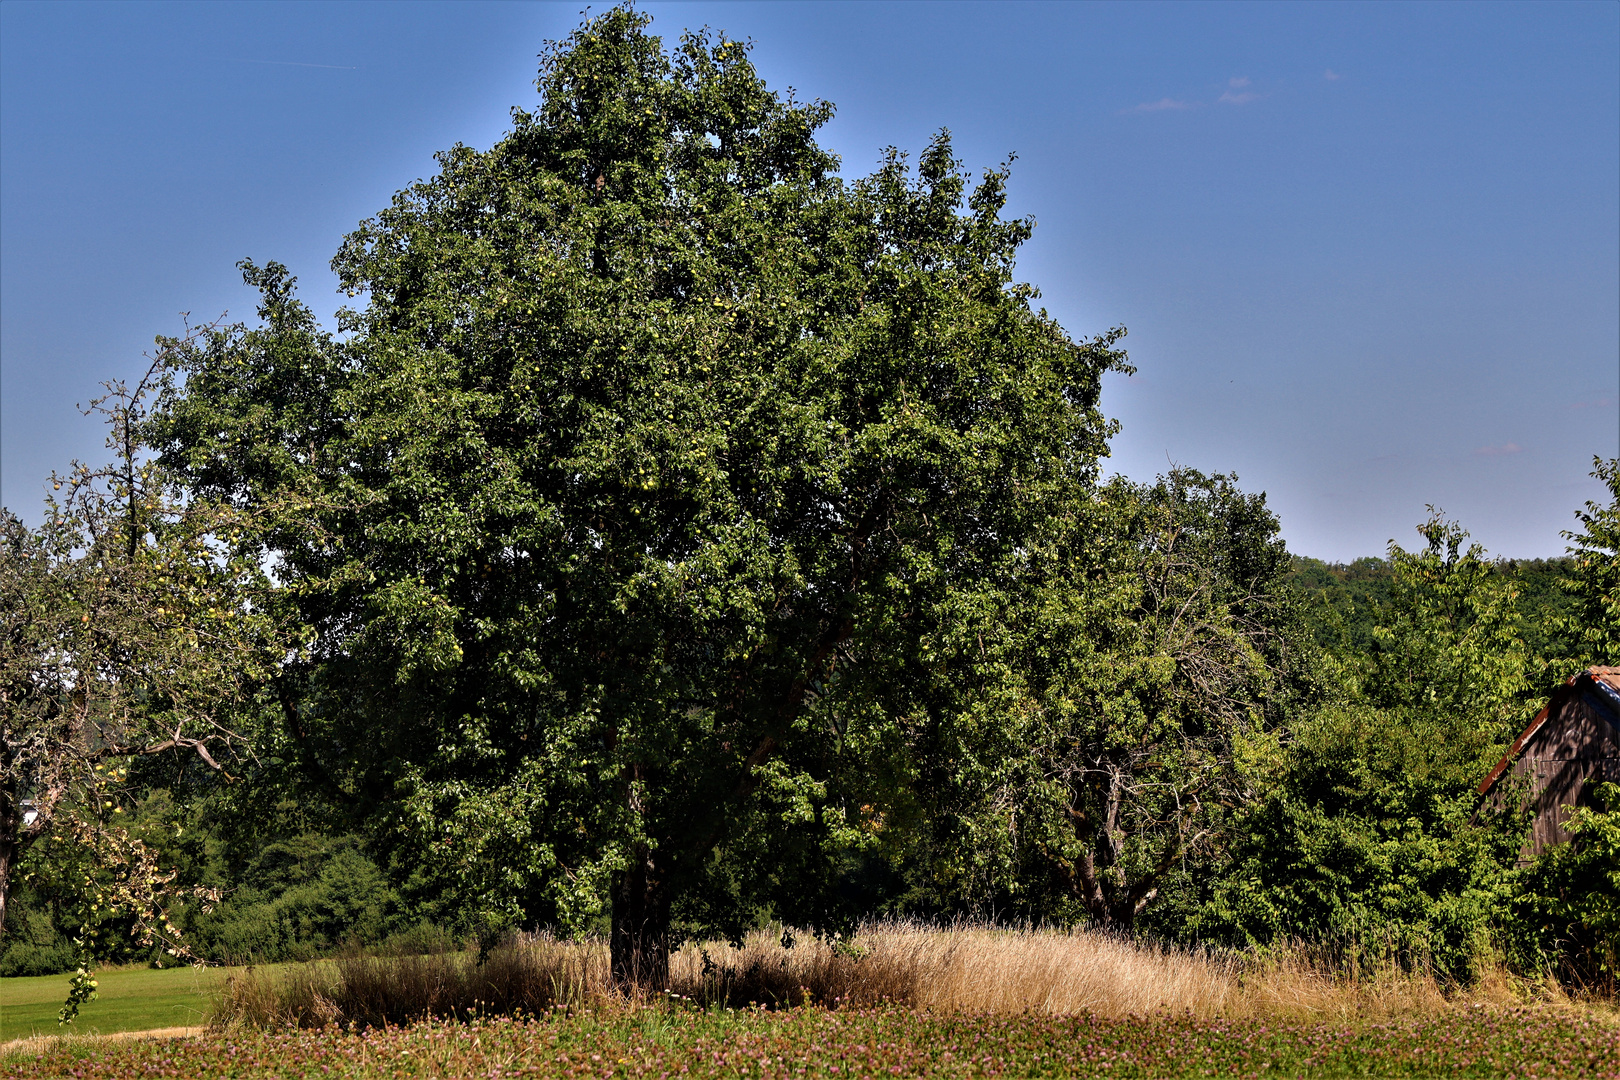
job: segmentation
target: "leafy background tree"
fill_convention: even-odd
[[[1583,530],[1565,533],[1573,559],[1572,573],[1560,583],[1573,600],[1572,609],[1558,623],[1568,639],[1575,667],[1595,664],[1620,667],[1620,457],[1605,459],[1594,457],[1592,476],[1605,484],[1611,497],[1608,506],[1589,501],[1576,515]]]
[[[1169,891],[1183,890],[1224,847],[1231,808],[1251,794],[1239,761],[1275,741],[1275,731],[1315,693],[1301,651],[1309,644],[1283,580],[1290,564],[1263,496],[1244,495],[1232,479],[1181,469],[1147,487],[1116,479],[1069,525],[1043,561],[1044,575],[1031,579],[1004,662],[1019,695],[994,703],[995,716],[979,725],[992,739],[984,748],[953,747],[949,758],[972,784],[956,796],[954,817],[935,812],[933,847],[960,864],[954,874],[963,897],[1035,920],[1080,921],[1128,929]],[[975,774],[961,771],[968,761],[981,763]]]

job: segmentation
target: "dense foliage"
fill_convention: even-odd
[[[1566,825],[1576,841],[1547,850],[1534,866],[1517,900],[1518,914],[1528,938],[1526,944],[1563,961],[1578,981],[1613,988],[1620,979],[1620,864],[1620,783],[1601,783],[1593,793],[1593,805],[1578,807]]]
[[[209,904],[182,897],[166,912],[193,956],[214,963],[271,962],[308,959],[360,943],[414,953],[448,945],[448,936],[420,923],[359,836],[300,831],[292,815],[280,815],[245,838],[219,812],[216,798],[204,798],[185,806],[165,788],[155,788],[119,815],[130,838],[141,843],[163,870],[218,901]],[[108,892],[115,868],[104,864],[72,834],[49,835],[23,858],[17,869],[12,911],[0,956],[0,976],[30,976],[72,970],[81,957],[72,942],[88,921],[86,908]],[[112,909],[94,921],[102,936],[96,956],[101,962],[176,964],[160,942],[142,941],[132,912]]]
[[[726,930],[747,913],[723,908],[726,880],[792,918],[817,918],[831,851],[858,843],[864,807],[895,803],[917,748],[950,724],[975,661],[966,644],[1004,619],[1007,591],[1089,491],[1108,428],[1096,407],[1101,373],[1122,363],[1107,341],[1074,344],[1010,277],[1028,222],[1002,220],[1005,172],[989,172],[971,193],[942,133],[911,171],[896,153],[874,177],[846,184],[811,136],[832,110],[768,93],[736,43],[690,34],[668,55],[637,13],[615,10],[545,56],[541,105],[490,152],[448,151],[439,172],[349,237],[334,264],[346,289],[368,297],[341,344],[319,334],[279,267],[246,270],[264,294],[262,331],[226,330],[173,364],[186,377],[151,430],[159,450],[199,496],[265,519],[253,538],[314,640],[277,680],[290,731],[341,791],[381,806],[380,834],[488,926],[536,920],[581,928],[611,899],[616,966],[658,984],[672,910]]]

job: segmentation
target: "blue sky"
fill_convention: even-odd
[[[706,25],[755,42],[754,61],[771,85],[838,104],[824,138],[852,175],[872,170],[884,145],[917,151],[935,129],[950,127],[960,156],[976,171],[1016,151],[1011,209],[1040,223],[1019,268],[1076,336],[1124,324],[1137,376],[1109,378],[1103,407],[1123,424],[1109,468],[1145,480],[1174,463],[1239,474],[1244,488],[1266,491],[1293,551],[1334,560],[1381,553],[1390,537],[1411,546],[1426,503],[1442,507],[1494,553],[1523,558],[1561,553],[1576,507],[1603,492],[1587,475],[1593,454],[1620,454],[1620,4],[934,4],[918,3],[646,3],[660,34]],[[509,107],[532,102],[536,53],[578,23],[581,4],[73,4],[0,3],[0,501],[37,522],[45,475],[74,458],[100,459],[100,431],[75,410],[103,379],[135,374],[153,336],[221,314],[250,318],[252,299],[233,267],[241,257],[286,262],[323,316],[340,305],[326,264],[344,233],[433,166],[431,154],[458,141],[486,148],[506,130]]]

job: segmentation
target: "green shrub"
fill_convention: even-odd
[[[1192,916],[1200,937],[1258,946],[1297,938],[1328,943],[1359,954],[1345,961],[1396,960],[1407,966],[1426,965],[1444,979],[1470,979],[1510,896],[1511,871],[1523,836],[1520,817],[1479,805],[1475,787],[1475,754],[1463,752],[1441,732],[1412,727],[1409,718],[1366,707],[1329,711],[1302,727],[1289,751],[1288,769],[1277,788],[1251,812],[1233,846],[1232,860],[1203,909]]]
[[[77,954],[70,942],[58,940],[44,946],[24,939],[10,943],[0,955],[0,978],[55,975],[72,972],[77,965]]]
[[[1524,959],[1557,967],[1560,974],[1580,984],[1600,986],[1612,994],[1620,977],[1620,783],[1599,783],[1592,790],[1594,805],[1578,807],[1566,825],[1574,840],[1545,850],[1526,874],[1514,907],[1523,935]]]
[[[331,952],[344,945],[375,945],[406,928],[402,903],[376,864],[362,851],[357,838],[306,833],[267,845],[246,868],[241,886],[211,913],[194,917],[190,926],[209,957],[222,962],[304,960]]]
[[[1260,946],[1294,938],[1337,945],[1352,962],[1370,958],[1426,967],[1443,980],[1470,980],[1511,906],[1515,862],[1529,820],[1512,802],[1481,804],[1476,785],[1522,723],[1537,661],[1526,653],[1517,586],[1474,545],[1464,548],[1467,532],[1435,513],[1419,530],[1427,542],[1424,551],[1389,548],[1387,595],[1373,606],[1368,644],[1343,653],[1341,698],[1282,735],[1280,758],[1254,776],[1257,797],[1244,810],[1204,901],[1188,918],[1197,936]]]

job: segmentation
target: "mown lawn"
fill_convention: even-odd
[[[0,1077],[380,1077],[759,1077],[852,1080],[899,1077],[1562,1077],[1620,1077],[1620,1030],[1593,1014],[1556,1009],[1462,1010],[1402,1023],[1357,1026],[1197,1020],[1167,1016],[1117,1020],[1082,1017],[940,1015],[890,1007],[864,1010],[708,1011],[674,1009],[602,1010],[519,1019],[425,1023],[362,1033],[244,1030],[195,1038],[100,1044],[65,1041],[28,1056],[0,1059]]]
[[[80,1017],[71,1027],[78,1032],[105,1034],[170,1027],[195,1026],[205,1023],[211,995],[224,977],[224,968],[194,969],[184,967],[165,970],[131,969],[97,972],[98,999],[82,1007]],[[61,1034],[56,1017],[68,994],[69,975],[0,979],[0,1043],[35,1034]]]

